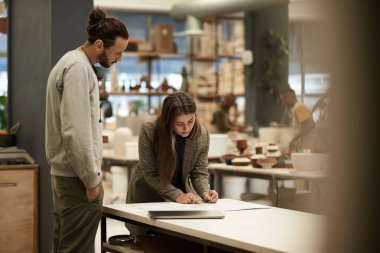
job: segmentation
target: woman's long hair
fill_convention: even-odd
[[[154,131],[154,146],[156,166],[158,170],[161,184],[164,186],[168,185],[171,181],[176,167],[177,157],[175,146],[175,137],[174,122],[177,116],[181,114],[187,114],[196,113],[196,105],[193,99],[189,94],[182,92],[176,92],[167,96],[163,102],[162,111],[156,121],[156,125]],[[195,123],[190,133],[188,138],[195,139],[199,137],[201,133],[201,128],[197,118],[195,115]]]

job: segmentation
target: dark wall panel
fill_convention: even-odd
[[[246,48],[253,50],[254,56],[254,63],[246,68],[247,72],[246,85],[246,96],[247,100],[246,113],[246,118],[248,123],[253,124],[257,123],[261,126],[266,126],[272,121],[279,121],[281,117],[283,109],[278,99],[278,93],[288,82],[288,56],[284,59],[286,63],[280,70],[283,76],[277,85],[274,90],[268,90],[263,82],[263,71],[268,52],[266,50],[264,46],[265,37],[269,30],[273,29],[282,36],[283,39],[288,40],[288,28],[289,24],[288,13],[288,4],[282,4],[280,5],[261,9],[246,14],[245,22]]]
[[[80,1],[72,0],[62,1],[35,0],[31,1],[9,1],[9,8],[8,13],[10,22],[9,37],[9,111],[10,126],[19,121],[23,126],[18,134],[17,147],[27,150],[40,166],[39,173],[39,244],[40,252],[50,252],[54,223],[50,181],[50,169],[46,161],[44,148],[45,102],[46,83],[50,71],[53,66],[64,53],[81,45],[86,39],[87,16],[93,5],[91,0]]]
[[[53,6],[53,12],[52,35],[52,61],[53,65],[69,50],[75,49],[82,44],[87,38],[87,30],[88,15],[93,6],[93,0],[87,0],[83,1],[71,0],[59,1],[55,0]]]

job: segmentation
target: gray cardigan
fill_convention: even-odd
[[[74,50],[65,54],[58,62],[50,73],[47,85],[46,98],[45,148],[47,159],[51,167],[51,175],[70,177],[79,177],[87,189],[96,186],[100,181],[98,174],[101,170],[102,144],[101,123],[99,123],[100,115],[99,97],[98,80],[87,57],[82,51]]]
[[[153,150],[153,131],[155,126],[153,122],[149,122],[142,125],[139,137],[139,161],[133,172],[128,188],[127,199],[127,203],[161,202],[164,201],[174,201],[183,192],[171,184],[166,187],[160,186],[158,172],[155,165]],[[183,165],[182,178],[183,184],[188,193],[193,193],[200,196],[205,192],[210,190],[209,185],[207,166],[208,161],[209,135],[206,129],[202,127],[201,136],[194,140],[188,139],[186,140]]]

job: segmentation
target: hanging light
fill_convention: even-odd
[[[206,35],[206,33],[201,27],[201,21],[197,18],[193,16],[189,15],[186,18],[186,24],[185,22],[186,30],[182,32],[174,33],[174,36],[201,36]]]

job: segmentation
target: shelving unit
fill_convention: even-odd
[[[242,57],[238,54],[223,54],[225,55],[221,55],[203,56],[193,56],[194,60],[199,61],[214,61],[222,58],[239,59]]]
[[[210,17],[205,19],[204,28],[207,34],[205,37],[201,37],[193,41],[192,44],[191,52],[194,52],[191,59],[194,72],[193,77],[201,75],[208,77],[211,80],[207,80],[214,86],[211,91],[207,92],[208,95],[215,96],[216,98],[221,97],[228,93],[234,93],[237,95],[245,92],[235,92],[232,88],[234,85],[235,80],[228,80],[227,82],[230,87],[224,90],[223,89],[225,85],[223,82],[223,72],[220,68],[224,62],[230,63],[241,59],[241,53],[244,49],[244,33],[243,24],[235,23],[227,23],[227,27],[223,22],[225,21],[230,22],[242,22],[242,17],[234,16],[226,16],[221,17]],[[235,69],[231,68],[231,73],[226,73],[235,77]],[[196,79],[192,85],[196,86],[201,83]],[[201,71],[197,71],[197,65],[203,65],[206,67],[200,67]],[[228,39],[223,36],[228,34]],[[192,87],[197,90],[199,95],[199,91],[196,87]],[[209,70],[205,75],[205,69]],[[241,75],[243,75],[243,69],[241,69]],[[201,96],[205,96],[204,92]]]
[[[147,65],[143,67],[145,74],[150,81],[155,80],[155,88],[157,85],[157,79],[161,83],[163,78],[159,61],[163,59],[183,59],[183,65],[187,67],[189,82],[186,91],[192,94],[197,100],[200,118],[206,126],[211,122],[210,115],[203,117],[202,113],[211,114],[219,107],[219,103],[224,96],[229,93],[233,93],[241,102],[244,97],[244,68],[241,62],[241,52],[235,48],[231,48],[230,46],[238,45],[240,49],[244,48],[244,43],[236,43],[233,45],[228,44],[234,36],[228,36],[231,38],[222,39],[219,43],[220,34],[224,33],[226,29],[222,29],[220,24],[226,20],[234,21],[238,20],[242,21],[241,17],[235,17],[231,19],[228,17],[210,17],[205,21],[213,33],[205,39],[204,43],[206,43],[209,50],[206,53],[204,49],[200,48],[201,44],[200,38],[190,38],[187,53],[172,54],[156,52],[126,51],[124,57],[135,57],[136,62],[142,62]],[[161,99],[160,96],[165,97],[170,93],[153,90],[141,90],[140,92],[127,90],[125,91],[110,92],[109,96],[126,96],[128,100],[133,100],[132,96],[145,96],[147,100],[148,110],[157,106],[156,101],[151,98],[158,97],[158,103]],[[233,31],[233,27],[238,27],[243,33],[243,24],[233,23],[226,23],[227,26],[232,26],[226,30]],[[128,82],[132,86],[139,82],[135,76],[136,81]],[[240,70],[235,69],[235,61]],[[244,36],[240,33],[241,40],[244,40]],[[240,76],[237,82],[235,76]],[[128,81],[123,82],[124,87]],[[204,82],[199,79],[204,77]],[[241,87],[237,91],[236,87]],[[229,72],[224,70],[228,68]],[[226,77],[225,73],[230,76]],[[142,97],[138,97],[141,101]]]
[[[222,97],[219,95],[197,95],[197,97],[196,98],[200,100],[205,100],[214,101],[219,99]],[[243,97],[246,95],[244,94],[234,94],[235,97]]]
[[[151,52],[133,51],[126,51],[125,54],[127,56],[136,56],[154,58],[184,58],[189,56],[186,54],[171,54],[155,52]]]
[[[148,96],[165,96],[171,93],[165,92],[152,91],[148,92],[135,92],[131,91],[129,92],[125,92],[121,91],[123,92],[111,92],[107,93],[110,95],[114,95],[131,96],[141,95]]]
[[[196,97],[199,103],[198,110],[199,118],[203,119],[203,124],[206,128],[213,129],[211,123],[214,112],[219,109],[219,104],[225,95],[233,93],[240,103],[245,103],[245,84],[244,67],[241,60],[241,54],[244,49],[244,28],[241,17],[211,17],[204,20],[204,29],[208,35],[195,39],[192,43],[191,52],[195,52],[191,56],[192,76],[190,92]],[[230,114],[231,119],[237,119],[239,115],[243,115],[243,113],[239,114],[237,110],[232,110]],[[230,36],[235,35],[234,28],[241,29],[240,36]],[[227,22],[223,23],[225,19]],[[240,39],[240,41],[235,40]]]
[[[155,52],[131,51],[126,51],[124,54],[125,57],[139,57],[135,60],[142,60],[146,62],[147,70],[146,76],[151,82],[153,73],[153,61],[158,61],[161,59],[187,59],[188,56],[185,54],[174,54]],[[138,91],[112,91],[107,93],[111,96],[126,96],[130,97],[137,96],[146,96],[147,100],[148,109],[152,108],[152,101],[151,97],[156,96],[156,97],[163,96],[168,96],[169,92],[160,91],[155,89],[150,90]]]

